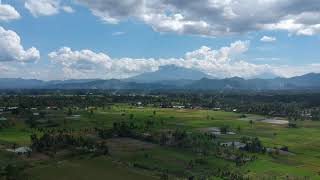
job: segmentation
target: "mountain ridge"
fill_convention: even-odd
[[[130,78],[127,78],[126,81],[132,82],[147,83],[164,81],[185,80],[199,80],[203,78],[212,78],[211,76],[200,71],[188,68],[181,67],[174,65],[166,65],[164,66],[160,66],[158,70],[153,72],[146,72]]]
[[[185,80],[181,79],[175,80],[165,80],[153,82],[139,82],[117,79],[104,80],[102,79],[94,79],[62,80],[45,81],[33,79],[11,78],[0,78],[0,89],[72,89],[133,89],[142,90],[171,89],[200,90],[288,90],[311,89],[320,89],[320,73],[311,73],[303,75],[287,78],[261,79],[247,79],[236,77],[221,79],[211,79],[206,77],[199,80]]]

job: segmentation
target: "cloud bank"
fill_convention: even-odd
[[[320,33],[320,24],[319,20],[320,14],[320,4],[318,0],[309,0],[307,3],[303,0],[259,0],[255,1],[249,0],[228,0],[224,1],[216,0],[199,0],[195,1],[167,0],[97,0],[73,0],[76,2],[90,9],[93,15],[98,16],[103,22],[114,24],[130,19],[135,19],[149,25],[155,30],[161,32],[174,32],[180,34],[188,34],[206,36],[218,36],[238,34],[256,31],[271,30],[269,31],[279,30],[286,31],[292,34],[301,35],[312,35]]]
[[[154,58],[146,59],[141,59],[125,58],[115,59],[104,53],[99,53],[88,50],[79,50],[81,51],[73,50],[68,47],[64,47],[56,51],[51,52],[48,56],[53,63],[61,66],[66,77],[72,78],[87,77],[94,78],[92,77],[107,78],[123,78],[133,76],[138,74],[157,70],[160,66],[169,65],[174,65],[187,68],[197,69],[215,77],[231,77],[235,76],[250,77],[263,73],[271,69],[268,65],[260,65],[252,64],[242,60],[236,60],[237,56],[246,52],[249,47],[249,41],[236,41],[228,46],[215,50],[208,47],[204,46],[197,50],[191,52],[187,52],[183,58],[153,59]]]
[[[278,65],[266,64],[254,64],[239,58],[247,52],[250,45],[250,41],[236,41],[227,46],[217,49],[213,49],[207,46],[203,46],[196,50],[187,53],[181,58],[158,58],[160,59],[151,58],[147,59],[143,58],[138,59],[132,58],[113,58],[106,54],[101,52],[95,52],[91,50],[73,50],[68,47],[64,47],[52,52],[48,55],[50,60],[56,66],[60,66],[64,79],[77,78],[99,78],[106,79],[115,78],[115,79],[131,77],[146,72],[150,72],[158,70],[160,66],[169,65],[175,65],[181,67],[199,70],[217,78],[239,77],[246,78],[250,78],[259,77],[265,74],[270,74],[281,77],[289,77],[306,74],[312,72],[316,72],[320,73],[320,64],[310,64],[299,66]]]
[[[199,0],[195,1],[189,0],[185,1],[177,0],[99,0],[71,0],[76,3],[88,8],[92,13],[106,23],[115,24],[128,20],[140,21],[152,27],[155,31],[162,32],[171,32],[181,34],[186,34],[212,37],[230,35],[240,34],[259,31],[285,31],[291,34],[308,36],[320,33],[320,4],[318,0],[308,0],[307,4],[304,0],[259,0],[255,1],[249,0]],[[48,16],[58,14],[61,10],[68,13],[73,13],[74,9],[71,6],[63,5],[61,0],[25,0],[25,6],[33,16]],[[19,18],[19,14],[10,5],[0,5],[0,20],[5,21]]]
[[[24,5],[26,9],[28,9],[30,12],[34,17],[45,16],[49,16],[57,14],[62,10],[65,12],[69,13],[73,13],[74,11],[72,7],[68,6],[62,6],[60,0],[26,0]]]

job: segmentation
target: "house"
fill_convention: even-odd
[[[184,109],[185,107],[186,106],[176,105],[178,106],[173,106],[173,108],[180,109]]]
[[[17,148],[14,152],[17,154],[25,154],[33,152],[32,151],[32,149],[28,147],[19,147],[21,148]]]
[[[8,110],[17,110],[19,108],[17,107],[9,107]]]
[[[4,117],[0,117],[0,122],[3,121],[7,121],[8,119]]]
[[[55,106],[54,106],[52,107],[51,108],[51,109],[56,110],[60,109],[59,108]]]
[[[219,145],[226,147],[235,147],[236,149],[240,149],[245,147],[246,145],[246,144],[239,142],[224,142],[226,143],[222,143]]]
[[[80,115],[72,115],[70,116],[65,118],[70,119],[78,119],[82,116]]]
[[[32,152],[32,149],[28,147],[20,147],[16,149],[7,149],[7,151],[15,153],[19,155],[24,155]]]

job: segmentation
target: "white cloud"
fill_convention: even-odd
[[[199,49],[192,52],[190,52],[186,53],[185,59],[188,60],[204,60],[209,62],[211,61],[215,61],[215,63],[225,63],[229,61],[232,56],[238,55],[243,53],[247,51],[249,46],[249,41],[236,41],[229,46],[227,47],[222,47],[221,49],[217,50],[212,50],[211,48],[204,46]]]
[[[309,64],[297,66],[290,66],[286,65],[274,66],[271,71],[275,74],[281,77],[289,77],[298,76],[313,72],[314,73],[320,73],[320,65],[319,63],[317,64]]]
[[[63,6],[62,9],[67,13],[74,13],[75,11],[72,7],[68,6]]]
[[[169,65],[175,65],[181,67],[196,69],[218,78],[234,77],[235,76],[246,78],[256,77],[265,74],[272,74],[283,77],[290,77],[304,74],[312,72],[320,72],[320,64],[313,64],[298,66],[263,64],[254,64],[239,58],[245,54],[249,47],[249,41],[236,41],[228,46],[217,49],[213,49],[207,46],[203,46],[196,50],[187,53],[181,58],[161,58],[157,59],[151,58],[147,59],[143,58],[113,58],[105,53],[92,51],[87,49],[83,50],[73,50],[68,47],[61,48],[48,54],[49,59],[52,63],[48,65],[35,66],[27,63],[15,63],[35,60],[40,58],[39,52],[34,48],[25,51],[20,44],[20,40],[16,33],[12,31],[7,31],[2,28],[0,28],[0,64],[0,77],[21,77],[30,78],[53,79],[71,79],[101,78],[105,79],[116,78],[116,79],[129,77],[146,72],[150,72],[158,70],[160,66]],[[270,59],[266,58],[257,58],[269,63]]]
[[[302,0],[261,0],[257,1],[247,0],[229,0],[225,1],[213,0],[184,1],[178,0],[172,0],[168,1],[160,0],[121,0],[73,0],[89,8],[95,16],[108,23],[115,24],[128,19],[136,19],[150,25],[154,30],[162,32],[173,32],[181,34],[190,34],[204,36],[217,36],[238,34],[255,31],[272,30],[283,30],[293,34],[302,35],[312,35],[320,33],[320,24],[319,20],[320,12],[320,4],[318,0],[309,0],[307,3]]]
[[[61,10],[62,10],[67,13],[73,13],[74,11],[74,9],[72,7],[68,6],[62,6],[60,0],[26,0],[25,3],[25,8],[29,10],[32,15],[36,17],[43,16],[49,16],[58,14],[60,11]]]
[[[49,58],[55,63],[61,66],[66,79],[67,78],[123,78],[133,76],[145,72],[156,71],[161,66],[173,64],[174,65],[182,67],[197,69],[216,77],[231,77],[235,76],[246,77],[251,77],[267,71],[271,68],[267,65],[255,65],[242,60],[238,60],[235,58],[248,50],[249,42],[247,41],[236,41],[227,47],[223,47],[217,50],[204,46],[195,51],[186,53],[183,58],[153,59],[154,58],[146,59],[121,58],[119,59],[112,58],[104,53],[97,53],[90,50],[86,50],[74,51],[67,47],[62,48],[49,54]]]
[[[13,31],[4,29],[4,28],[0,26],[0,61],[14,61],[25,62],[37,60],[40,58],[40,53],[35,47],[31,47],[30,49],[25,50],[21,44],[21,41],[19,35]]]
[[[268,36],[263,36],[260,40],[260,41],[265,42],[273,42],[277,40],[276,37]]]
[[[60,3],[60,1],[58,0],[26,0],[25,4],[25,8],[27,8],[33,16],[37,17],[40,16],[48,16],[52,15],[57,14],[59,13]]]
[[[122,20],[127,19],[127,18],[132,16],[133,17],[140,16],[141,12],[147,10],[146,4],[155,0],[144,1],[146,0],[120,0],[122,1],[114,0],[73,0],[88,7],[89,7],[93,14],[97,16],[104,21],[108,23],[115,24]]]
[[[0,2],[0,22],[2,21],[7,22],[13,20],[19,19],[21,17],[19,13],[17,12],[15,8],[10,5],[5,4],[1,4],[1,0]]]
[[[278,21],[273,23],[269,23],[261,25],[258,25],[262,28],[268,30],[280,30],[287,31],[292,34],[301,35],[311,36],[312,35],[319,34],[320,32],[320,20],[319,22],[320,14],[319,9],[315,11],[305,12],[298,12],[300,13],[294,15],[290,14],[284,17]]]
[[[117,59],[113,59],[104,53],[97,53],[90,50],[86,50],[74,51],[68,47],[64,47],[56,51],[52,52],[48,55],[51,60],[55,63],[62,66],[62,69],[65,74],[66,78],[94,78],[98,77],[103,78],[113,78],[126,77],[143,71],[143,69],[147,71],[153,70],[152,67],[154,66],[153,63],[160,64],[151,59],[150,60],[144,59],[135,59],[127,58]]]

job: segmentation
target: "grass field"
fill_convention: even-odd
[[[120,165],[116,163],[113,163],[110,159],[98,158],[94,159],[87,159],[67,160],[50,163],[47,165],[41,165],[32,169],[28,170],[28,174],[35,180],[44,180],[42,179],[51,180],[68,180],[72,179],[79,180],[87,180],[91,179],[98,180],[113,179],[122,180],[126,180],[130,179],[135,180],[143,180],[141,179],[150,180],[155,180],[156,178],[150,175],[146,175],[149,173],[144,173],[140,171],[135,170],[132,168],[127,168]]]
[[[183,129],[196,132],[202,131],[203,128],[228,126],[233,131],[237,133],[234,135],[222,135],[217,137],[220,142],[236,140],[243,136],[257,137],[262,141],[265,146],[270,148],[287,146],[292,155],[285,155],[271,156],[267,154],[256,154],[258,159],[241,167],[237,167],[232,163],[213,157],[207,157],[208,164],[197,167],[192,172],[188,170],[188,161],[198,158],[197,155],[174,148],[166,148],[155,145],[146,144],[142,142],[125,139],[118,139],[108,142],[111,149],[112,158],[99,158],[67,159],[37,164],[26,172],[36,179],[81,179],[155,179],[159,177],[159,172],[167,171],[176,177],[183,176],[186,172],[192,175],[205,171],[211,168],[223,168],[225,167],[234,168],[246,173],[252,179],[260,179],[263,177],[302,179],[306,177],[313,179],[320,179],[320,122],[315,122],[307,121],[299,122],[299,128],[289,128],[285,125],[277,125],[259,122],[255,122],[251,125],[248,121],[239,119],[241,114],[230,112],[199,110],[162,109],[150,107],[139,108],[120,104],[104,109],[96,109],[93,114],[85,111],[77,111],[73,113],[81,115],[76,119],[67,119],[61,126],[67,128],[112,127],[113,122],[122,121],[129,121],[140,122],[150,119],[157,122],[164,122],[163,126],[153,127],[158,131],[169,129]],[[0,142],[7,143],[16,143],[23,145],[30,143],[29,137],[32,131],[24,125],[19,123],[14,127],[8,129],[0,130]],[[261,116],[253,115],[246,116],[253,119],[261,118]],[[125,162],[124,164],[112,162]],[[140,167],[146,167],[143,171]],[[138,166],[134,168],[135,163]]]

